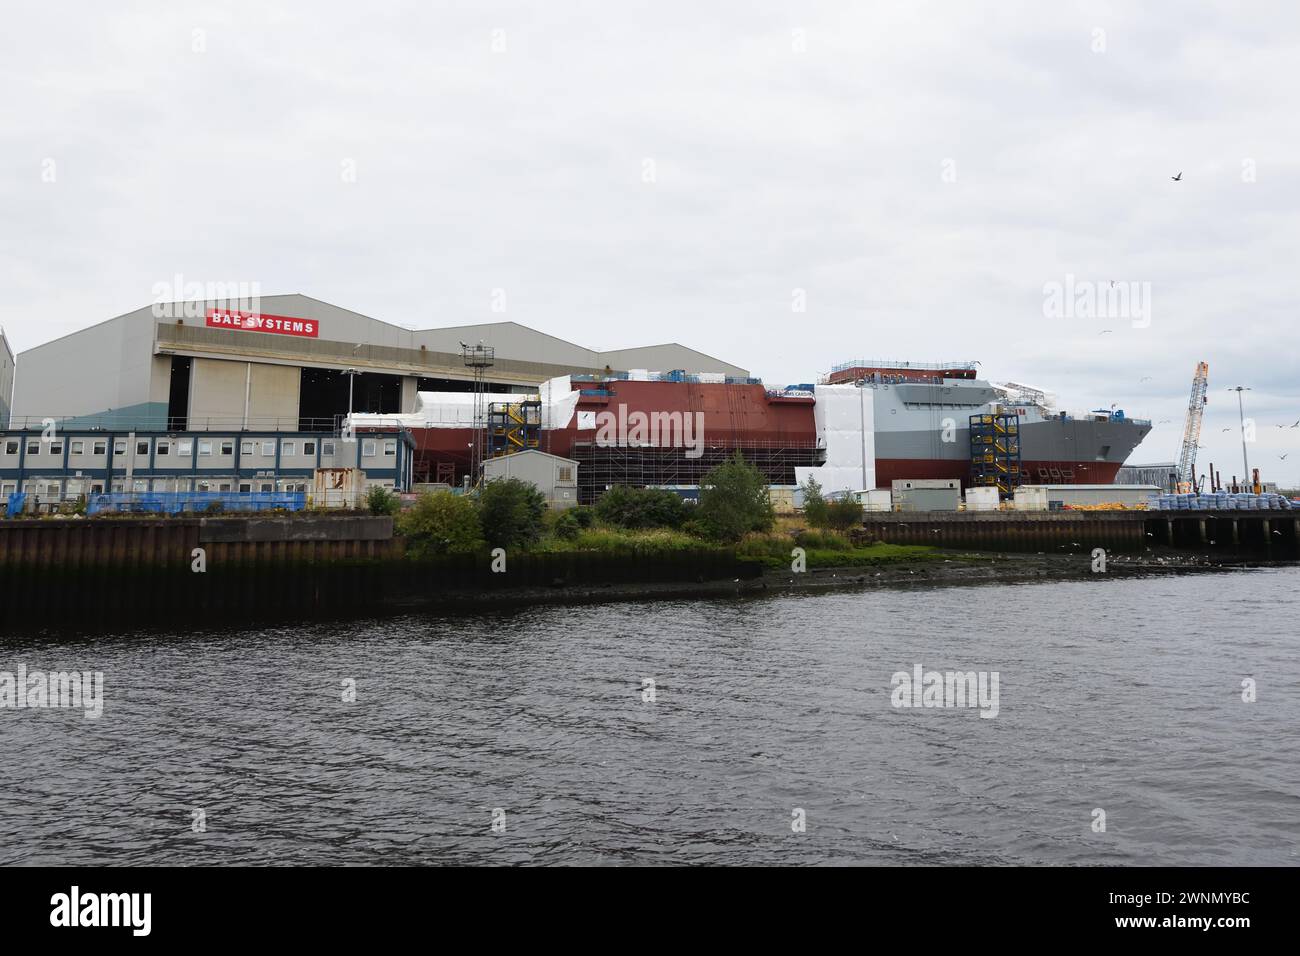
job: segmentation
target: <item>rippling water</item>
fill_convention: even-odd
[[[485,612],[481,617],[418,616],[334,625],[235,631],[112,635],[74,642],[33,637],[0,640],[0,668],[102,670],[106,684],[104,716],[94,721],[70,711],[0,709],[0,863],[361,864],[510,863],[840,863],[1295,864],[1300,861],[1299,568],[1133,580],[837,593]],[[919,663],[930,669],[999,671],[1001,711],[992,720],[971,711],[894,709],[890,701],[890,675]],[[1242,702],[1241,681],[1257,681],[1258,701]],[[356,680],[357,702],[343,703],[343,680]],[[1094,807],[1106,812],[1106,833],[1092,832]],[[192,832],[193,810],[205,810],[207,832]],[[791,831],[795,807],[806,813],[806,833]],[[655,702],[642,700],[645,678],[655,680]],[[504,810],[504,833],[491,828],[496,808]]]

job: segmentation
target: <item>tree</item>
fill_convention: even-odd
[[[688,517],[687,507],[678,494],[666,489],[640,488],[615,486],[604,493],[595,506],[596,515],[606,523],[629,529],[664,527],[676,529],[681,527]]]
[[[710,536],[723,541],[736,541],[749,531],[767,531],[773,526],[775,518],[765,477],[738,452],[732,459],[711,469],[705,476],[701,484],[700,499],[697,511],[697,520]]]
[[[444,491],[420,495],[413,506],[398,517],[396,523],[398,533],[406,539],[407,553],[416,558],[426,558],[449,553],[467,553],[482,550],[484,543],[477,511],[471,499]]]
[[[821,485],[809,475],[802,489],[804,494],[804,514],[809,526],[815,528],[824,528],[828,526],[828,508],[826,500],[823,495]]]
[[[863,516],[863,506],[851,494],[825,504],[827,525],[835,530],[844,531],[861,524]]]
[[[491,548],[526,547],[536,542],[541,534],[546,504],[544,496],[531,484],[519,479],[512,478],[489,481],[480,492],[479,515],[484,537]]]
[[[367,490],[366,499],[367,507],[372,515],[396,515],[401,509],[401,501],[398,496],[380,485],[373,485]]]

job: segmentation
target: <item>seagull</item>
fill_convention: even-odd
[[[1140,382],[1144,382],[1150,380],[1151,380],[1151,376],[1141,377]]]
[[[1115,280],[1110,280],[1110,287],[1112,287],[1112,289],[1115,285]]]
[[[1226,427],[1222,429],[1222,432],[1227,432],[1231,431],[1231,429],[1227,427]]]
[[[1300,427],[1300,420],[1298,420],[1298,421],[1290,426],[1291,428],[1295,428]]]
[[[1182,176],[1182,172],[1181,170],[1177,176],[1171,177],[1173,181],[1181,181]]]
[[[1102,331],[1098,333],[1101,334],[1106,334],[1113,331],[1114,330],[1107,329]]]
[[[1284,454],[1279,456],[1280,460],[1286,460],[1286,457],[1287,459],[1289,452],[1288,454]]]
[[[1158,424],[1168,423],[1173,421],[1169,419],[1159,420]]]

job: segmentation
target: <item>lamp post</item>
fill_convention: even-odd
[[[349,395],[345,419],[347,423],[343,431],[345,441],[353,441],[353,432],[351,420],[351,415],[353,411],[353,403],[354,379],[358,372],[355,368],[347,368],[344,373],[349,377]]]
[[[1227,390],[1237,391],[1239,402],[1239,419],[1242,441],[1243,463],[1243,483],[1248,484],[1250,480],[1250,471],[1248,463],[1246,439],[1244,428],[1244,409],[1243,392],[1252,389],[1238,385]]]

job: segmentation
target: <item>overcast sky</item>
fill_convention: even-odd
[[[353,3],[31,3],[7,10],[0,50],[0,321],[16,351],[152,302],[156,282],[257,282],[264,294],[298,292],[413,328],[510,319],[600,350],[675,340],[743,366],[773,383],[809,381],[844,359],[979,360],[986,376],[1051,388],[1066,408],[1118,407],[1161,423],[1131,460],[1173,460],[1196,361],[1210,362],[1211,387],[1200,464],[1241,471],[1234,384],[1251,385],[1246,411],[1259,422],[1250,460],[1269,478],[1300,486],[1300,428],[1275,428],[1300,420],[1300,186],[1300,8],[1293,3],[763,3]],[[1146,314],[1050,315],[1050,289],[1070,275],[1076,287],[1131,290]]]

